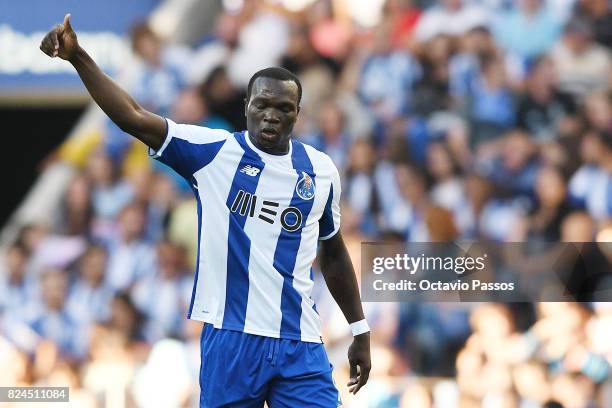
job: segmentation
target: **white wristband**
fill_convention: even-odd
[[[365,319],[361,320],[350,324],[351,331],[353,336],[356,336],[370,331],[370,327]]]

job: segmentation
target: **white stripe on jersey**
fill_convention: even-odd
[[[195,297],[191,318],[206,321],[218,326],[223,318],[223,307],[226,293],[227,263],[227,246],[229,223],[229,209],[224,205],[219,205],[211,200],[214,196],[227,197],[232,184],[234,172],[240,161],[242,154],[242,150],[234,138],[230,136],[217,155],[223,155],[224,159],[207,166],[195,173],[194,177],[198,183],[198,193],[202,208],[202,223],[200,233],[200,255]]]
[[[308,341],[313,335],[317,335],[321,332],[320,324],[320,320],[317,313],[313,308],[314,302],[311,298],[303,295],[312,293],[314,282],[310,277],[312,263],[316,257],[317,247],[317,242],[319,233],[318,222],[321,216],[325,206],[330,188],[330,183],[323,183],[327,171],[329,174],[328,158],[313,148],[305,145],[306,151],[312,163],[314,172],[316,175],[315,179],[320,181],[316,183],[318,191],[314,198],[313,207],[306,222],[306,225],[314,224],[315,228],[310,229],[304,228],[302,235],[302,239],[295,264],[293,286],[302,296],[302,313],[300,321],[300,326],[302,334],[302,341]]]
[[[256,273],[249,273],[249,295],[245,323],[245,328],[261,333],[268,333],[269,336],[279,337],[282,316],[280,307],[283,284],[283,276],[278,273],[268,274],[258,273],[254,271],[274,271],[273,264],[277,241],[281,233],[281,227],[279,223],[270,224],[255,217],[247,220],[244,229],[251,238],[252,243],[248,269]],[[281,208],[285,208],[290,205],[293,189],[298,178],[295,172],[289,173],[285,170],[292,165],[290,156],[280,164],[270,160],[263,155],[262,159],[266,165],[261,174],[256,192],[257,196],[279,203],[278,209],[270,209],[279,213]],[[263,206],[263,200],[259,199],[257,205],[259,211]],[[269,245],[260,245],[267,240]]]

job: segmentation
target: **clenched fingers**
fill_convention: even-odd
[[[365,385],[369,378],[370,366],[365,363],[361,362],[356,364],[351,364],[350,371],[350,378],[347,384],[349,388],[349,392],[355,394]]]
[[[64,29],[63,25],[59,24],[54,27],[43,39],[41,42],[40,49],[46,54],[51,57],[57,56],[59,51],[59,39],[58,37],[63,30]]]

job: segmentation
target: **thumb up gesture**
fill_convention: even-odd
[[[41,42],[40,49],[46,54],[51,57],[59,57],[65,60],[70,60],[76,53],[79,47],[76,34],[73,29],[70,22],[70,14],[66,14],[63,23],[55,26],[47,33]]]

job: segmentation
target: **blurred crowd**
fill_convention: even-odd
[[[608,0],[386,0],[376,26],[364,28],[350,17],[348,1],[316,0],[298,13],[268,1],[227,1],[212,30],[195,46],[166,43],[147,23],[135,24],[130,36],[135,58],[123,74],[126,89],[146,108],[178,122],[237,131],[245,129],[244,102],[247,80],[259,68],[278,65],[297,73],[303,85],[303,100],[293,136],[329,154],[339,169],[343,188],[342,229],[359,274],[360,241],[386,240],[413,242],[476,240],[530,243],[610,241],[612,212],[612,6]],[[148,158],[145,147],[107,121],[102,141],[75,165],[76,172],[50,222],[25,225],[0,263],[0,384],[70,384],[72,406],[197,406],[200,323],[186,320],[196,261],[197,210],[188,183],[170,170]],[[373,331],[373,371],[360,406],[346,394],[348,326],[317,273],[315,293],[323,324],[323,333],[346,407],[549,407],[584,408],[612,406],[612,390],[607,380],[612,357],[612,306],[605,303],[475,304],[370,303],[364,306]]]

